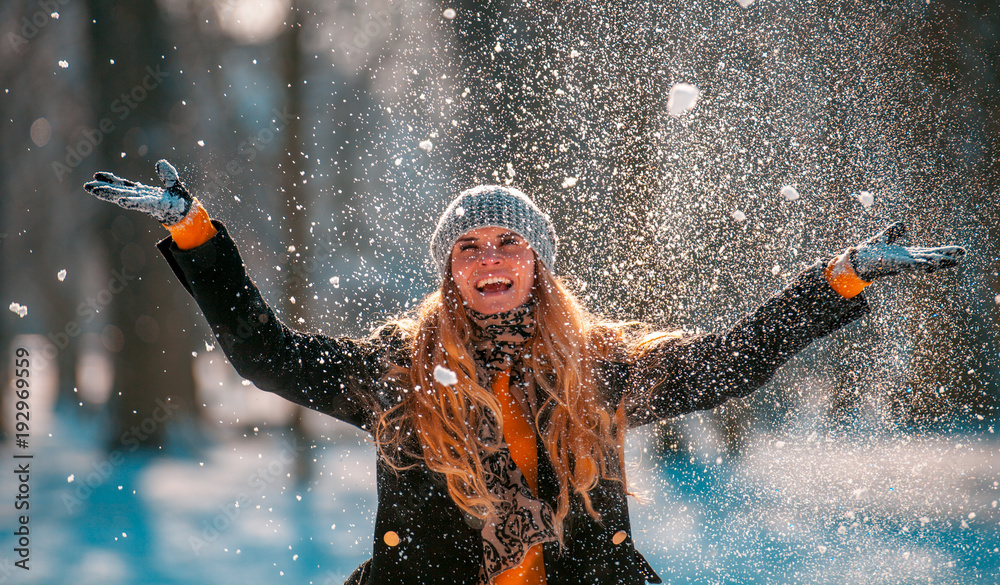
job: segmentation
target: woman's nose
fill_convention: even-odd
[[[502,262],[502,257],[497,248],[492,246],[486,246],[481,250],[480,257],[480,263],[484,265],[490,265]]]

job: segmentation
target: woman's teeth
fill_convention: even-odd
[[[475,288],[480,291],[485,291],[488,287],[492,290],[505,290],[510,288],[513,283],[511,279],[499,276],[485,278],[479,281],[475,284]]]

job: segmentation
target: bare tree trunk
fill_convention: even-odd
[[[281,244],[287,244],[283,273],[283,290],[284,320],[293,328],[305,321],[305,315],[310,304],[305,280],[292,269],[307,249],[316,249],[307,245],[309,237],[308,217],[312,202],[303,181],[302,173],[306,171],[303,156],[305,148],[302,138],[303,88],[304,79],[301,40],[302,14],[297,0],[291,1],[288,29],[279,37],[278,46],[281,69],[280,73],[285,91],[287,108],[290,120],[284,130],[283,152],[278,156],[282,159],[280,189],[283,207]],[[308,441],[303,424],[303,406],[295,406],[291,430],[297,440]],[[308,478],[311,472],[308,457],[296,456],[296,475],[300,482]]]
[[[109,320],[103,334],[104,345],[114,354],[115,379],[113,389],[114,423],[109,440],[113,443],[133,438],[150,449],[162,445],[167,424],[178,415],[177,404],[190,409],[196,403],[189,334],[174,324],[180,319],[191,319],[190,312],[174,300],[177,285],[165,262],[159,259],[153,244],[164,234],[154,220],[108,205],[100,234],[111,271],[109,289],[113,296]],[[169,151],[165,117],[172,103],[170,84],[176,74],[162,58],[170,51],[157,3],[153,0],[123,3],[104,0],[89,0],[91,71],[97,108],[93,116],[95,128],[105,119],[115,127],[106,133],[96,150],[100,167],[110,167],[116,174],[149,183],[157,180],[152,175],[152,162]],[[148,145],[149,159],[134,147],[135,142]]]
[[[14,261],[6,242],[9,236],[8,229],[3,218],[9,216],[5,208],[9,199],[5,197],[0,197],[0,299],[10,299],[9,289],[12,276],[10,268]],[[7,381],[11,379],[13,360],[12,353],[8,353],[13,339],[13,327],[5,326],[0,328],[0,372],[0,380]],[[8,159],[4,141],[0,141],[0,177],[9,176],[5,169]],[[0,393],[0,412],[7,412],[5,402],[11,398],[7,396],[11,393],[5,390]],[[0,423],[0,443],[6,439],[4,432],[6,425]],[[5,112],[0,102],[0,114]],[[7,319],[11,319],[14,315],[3,315]],[[5,189],[4,185],[0,184],[0,190]],[[6,310],[6,307],[0,307],[0,310]]]
[[[888,422],[902,426],[933,425],[967,418],[971,412],[988,413],[996,400],[988,388],[997,381],[996,343],[986,324],[976,323],[972,314],[991,310],[978,302],[980,286],[988,294],[991,285],[964,278],[963,273],[989,270],[997,243],[996,163],[998,87],[997,78],[983,75],[981,68],[996,61],[996,45],[991,38],[1000,27],[995,3],[944,1],[916,15],[888,4],[860,5],[849,13],[859,30],[871,31],[872,49],[857,64],[858,78],[878,78],[882,89],[865,105],[873,110],[874,127],[891,146],[902,172],[893,186],[906,201],[893,202],[903,210],[938,210],[904,218],[909,228],[905,245],[939,245],[965,238],[973,253],[959,270],[912,279],[902,276],[883,286],[895,286],[897,302],[889,335],[881,337],[867,331],[860,347],[843,348],[843,356],[855,365],[842,371],[833,403],[832,418],[843,419],[860,407],[861,398],[869,393]],[[889,380],[858,365],[857,355],[888,354],[887,345],[896,343],[905,362],[899,375]],[[858,165],[846,164],[846,168],[864,168],[860,145],[845,142],[840,148],[858,158]],[[842,128],[862,135],[873,129],[853,127],[846,121],[857,116],[841,111]],[[996,287],[996,273],[992,271],[992,285]],[[856,219],[848,215],[840,223]],[[888,360],[867,359],[877,364]]]

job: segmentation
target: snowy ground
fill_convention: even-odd
[[[708,457],[654,464],[647,451],[648,434],[635,433],[629,447],[633,481],[647,502],[632,506],[637,544],[667,583],[878,583],[995,584],[1000,573],[1000,487],[1000,444],[995,437],[847,438],[791,432],[753,438],[748,454],[735,460]],[[372,447],[348,429],[336,425],[326,433],[330,438],[309,447],[275,434],[209,440],[185,456],[115,458],[99,448],[100,420],[56,412],[43,443],[36,446],[31,479],[31,572],[12,568],[14,506],[1,505],[0,583],[153,584],[339,583],[370,554],[375,502]],[[296,486],[294,454],[313,460],[311,479]],[[17,489],[14,473],[0,474],[0,494],[8,501]],[[3,445],[0,456],[11,462],[10,445]]]
[[[992,439],[947,437],[880,439],[861,437],[849,439],[812,435],[756,437],[749,453],[734,462],[673,462],[642,478],[649,486],[652,505],[633,509],[640,546],[649,551],[670,583],[902,583],[997,584],[1000,573],[1000,487],[1000,442]]]

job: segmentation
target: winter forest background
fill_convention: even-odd
[[[0,473],[0,583],[339,583],[370,554],[375,501],[372,444],[351,428],[248,387],[228,365],[196,307],[152,246],[167,233],[150,218],[95,200],[81,186],[98,169],[154,185],[153,161],[169,158],[212,215],[228,224],[259,287],[289,325],[354,337],[416,303],[436,285],[426,246],[438,214],[459,190],[485,181],[518,185],[552,215],[561,237],[557,269],[597,313],[675,328],[719,330],[752,308],[808,263],[865,239],[893,219],[906,220],[911,245],[962,244],[971,252],[961,269],[932,277],[899,277],[869,288],[873,314],[794,358],[769,385],[744,401],[632,433],[628,450],[640,503],[633,505],[636,541],[667,583],[995,583],[1000,570],[1000,444],[995,433],[1000,382],[1000,202],[1000,6],[993,0],[528,1],[32,0],[0,2],[0,327],[4,471],[19,453],[31,452],[30,572],[16,567],[18,477]],[[16,348],[31,352],[30,445],[14,444]],[[678,82],[699,88],[697,106],[677,117],[668,113],[668,92]]]

